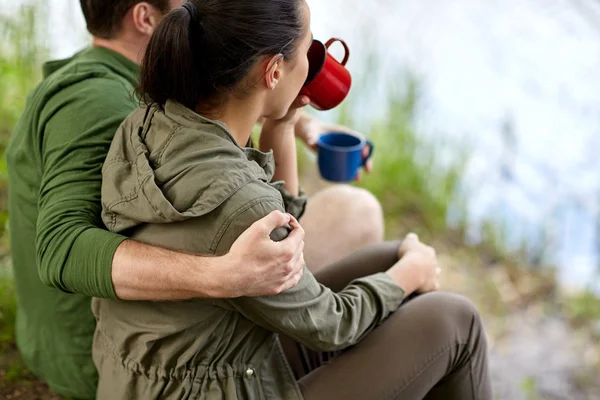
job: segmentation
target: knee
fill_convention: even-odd
[[[360,220],[360,224],[356,225],[361,228],[361,235],[366,244],[379,242],[383,240],[384,227],[383,212],[381,205],[377,198],[367,190],[346,185],[340,185],[331,189],[332,191],[331,195],[338,198],[334,203],[340,205],[343,210],[345,215],[350,216],[355,220]]]
[[[379,223],[383,221],[383,212],[381,204],[373,194],[366,189],[350,187],[351,193],[350,197],[354,200],[355,207],[357,207],[360,214],[368,221],[375,224]]]
[[[445,337],[449,336],[465,338],[483,331],[483,326],[479,312],[476,307],[470,300],[465,297],[460,295],[442,292],[434,292],[420,296],[414,300],[419,300],[422,315],[429,320],[431,330]]]

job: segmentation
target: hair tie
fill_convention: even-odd
[[[197,24],[199,21],[199,12],[196,6],[191,2],[187,1],[182,6],[182,8],[186,9],[190,15],[192,22],[193,22]]]

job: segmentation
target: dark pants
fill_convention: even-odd
[[[462,296],[438,292],[418,296],[406,302],[382,324],[358,344],[339,353],[323,353],[312,351],[286,338],[281,339],[288,360],[297,378],[305,400],[401,400],[487,400],[493,398],[488,374],[486,338],[479,314],[474,305]],[[320,282],[336,291],[342,290],[352,279],[387,270],[396,262],[398,243],[390,242],[368,247],[314,274]]]

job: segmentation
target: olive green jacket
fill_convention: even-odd
[[[163,399],[302,399],[301,394],[285,359],[279,341],[278,332],[316,350],[338,350],[357,343],[400,305],[405,292],[384,273],[356,280],[337,294],[318,283],[306,269],[297,287],[276,296],[214,300],[194,300],[174,302],[129,302],[94,298],[93,310],[98,322],[95,334],[93,356],[100,375],[98,400]],[[301,217],[306,203],[305,196],[295,197],[284,190],[281,182],[270,182],[274,172],[273,154],[238,146],[224,124],[206,119],[177,103],[169,101],[165,107],[139,108],[126,119],[116,135],[104,166],[102,194],[103,219],[109,230],[125,233],[137,240],[187,252],[218,255],[226,254],[237,237],[253,223],[276,209]],[[270,235],[275,240],[283,239],[288,232],[284,229]]]

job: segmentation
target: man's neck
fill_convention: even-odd
[[[142,61],[144,54],[145,49],[141,46],[133,41],[131,41],[124,39],[102,39],[104,38],[93,37],[92,46],[97,47],[101,47],[106,48],[115,52],[123,56],[137,64],[140,65]]]

